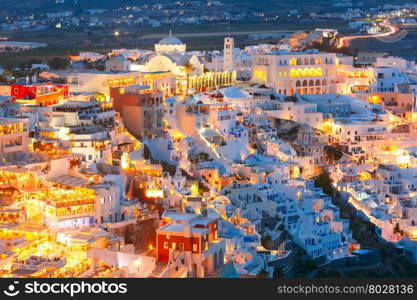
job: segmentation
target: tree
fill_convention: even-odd
[[[151,153],[149,147],[146,145],[144,145],[144,149],[143,153],[144,159],[149,160],[147,159],[152,159]]]
[[[272,237],[269,235],[265,235],[267,236],[262,236],[261,239],[261,243],[263,247],[268,248],[269,248],[267,244],[268,244],[272,241]]]
[[[185,74],[186,74],[186,83],[187,81],[186,89],[186,95],[188,95],[190,79],[190,75],[195,69],[195,68],[191,63],[190,61],[187,61],[183,66]]]
[[[269,276],[269,272],[265,269],[262,269],[256,276],[256,278],[267,278]]]
[[[322,188],[324,193],[329,195],[333,195],[334,191],[333,187],[331,183],[330,175],[327,170],[324,170],[322,173],[314,178],[314,183],[315,187],[319,187]]]
[[[294,96],[287,96],[283,99],[287,102],[295,102],[293,103],[297,102],[298,98],[297,100],[297,96],[293,95]]]
[[[306,272],[310,272],[316,269],[317,267],[313,260],[309,258],[307,260],[306,258],[305,265],[305,269],[308,271]]]
[[[399,223],[396,223],[396,224],[393,231],[395,233],[400,233],[401,231]]]
[[[337,148],[333,146],[329,145],[330,146],[325,146],[325,148],[324,148],[328,161],[333,162],[335,162],[341,159],[343,155],[342,151],[341,151]]]
[[[278,266],[274,268],[273,275],[274,278],[279,278],[284,277],[283,269],[282,266]]]
[[[48,63],[51,68],[52,69],[56,70],[65,69],[68,67],[69,63],[68,59],[59,57],[54,57],[56,58],[51,59]]]

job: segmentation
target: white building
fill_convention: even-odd
[[[278,93],[286,95],[303,94],[321,94],[335,92],[335,88],[334,81],[336,77],[337,66],[340,60],[336,53],[325,53],[314,50],[308,50],[303,52],[292,52],[280,51],[262,54],[254,54],[252,64],[252,80],[258,82],[267,84],[274,88]]]

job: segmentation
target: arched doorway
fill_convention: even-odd
[[[213,264],[213,269],[216,270],[218,266],[218,257],[217,252],[214,253]]]
[[[214,270],[213,256],[210,254],[208,261],[208,273],[206,274],[212,274]]]
[[[219,250],[218,260],[218,264],[219,266],[224,264],[224,253],[222,249]]]
[[[208,273],[208,266],[206,258],[204,257],[202,261],[202,265],[203,271],[202,277],[205,277]]]

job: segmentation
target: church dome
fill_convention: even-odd
[[[156,44],[155,45],[155,49],[156,53],[160,54],[164,54],[177,53],[184,54],[186,51],[186,44],[184,44],[181,40],[174,36],[170,35],[162,39]]]
[[[174,36],[169,36],[165,37],[158,42],[158,45],[183,45],[183,42],[181,40]]]

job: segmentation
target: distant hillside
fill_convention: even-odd
[[[118,8],[122,6],[127,6],[162,3],[173,3],[178,0],[32,0],[10,1],[0,0],[0,14],[6,15],[8,14],[37,13],[51,11],[57,11],[65,9],[74,11],[91,8],[106,8],[111,9]],[[250,7],[258,11],[269,11],[277,7],[288,9],[295,8],[301,11],[321,11],[332,10],[330,0],[288,0],[284,1],[270,0],[220,0],[227,5],[239,4],[239,7],[246,8]],[[351,0],[355,3],[362,2],[368,7],[376,7],[388,3],[393,4],[397,4],[413,2],[413,0]],[[188,0],[190,3],[194,0]]]
[[[73,10],[76,9],[99,8],[117,8],[124,5],[139,5],[147,3],[156,3],[151,0],[23,0],[21,1],[0,1],[0,10],[3,10],[5,12],[9,11],[11,13],[15,12],[18,10],[26,12],[40,12],[53,11],[65,9],[69,9]],[[167,0],[162,0],[160,2],[164,2]]]

